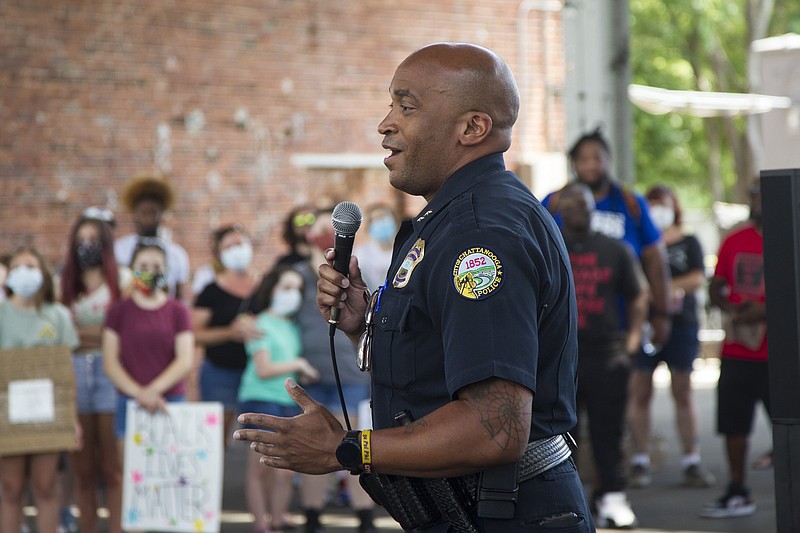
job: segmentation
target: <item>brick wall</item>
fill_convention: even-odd
[[[279,236],[280,221],[293,204],[321,199],[366,201],[396,198],[387,183],[385,169],[310,169],[293,166],[291,156],[306,153],[382,153],[376,128],[388,108],[388,83],[397,64],[414,49],[434,41],[470,41],[495,49],[517,71],[517,2],[480,0],[391,3],[374,0],[261,0],[65,1],[0,0],[0,252],[31,241],[55,264],[61,259],[69,226],[83,207],[94,204],[109,205],[118,215],[120,235],[133,231],[129,216],[117,202],[124,182],[137,173],[160,172],[178,189],[179,202],[165,223],[189,252],[193,268],[208,261],[208,232],[221,223],[242,221],[256,238],[259,264],[266,268],[283,249]],[[547,32],[541,30],[542,14],[529,14],[531,92],[523,97],[523,112],[530,112],[532,148],[543,147],[543,85],[537,77],[542,61],[536,42],[545,34],[551,41],[550,67],[558,84],[564,79],[559,14],[551,14]],[[557,97],[556,136],[563,138],[563,114]],[[513,167],[520,147],[514,146],[506,159]]]

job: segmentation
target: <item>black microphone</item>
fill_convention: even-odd
[[[352,202],[345,201],[337,204],[332,213],[332,224],[335,234],[335,257],[333,266],[336,271],[348,277],[349,265],[352,252],[355,234],[359,228],[362,222],[362,212],[358,205]],[[333,325],[338,324],[340,308],[333,307],[328,322]]]

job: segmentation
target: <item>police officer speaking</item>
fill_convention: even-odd
[[[595,530],[572,456],[570,429],[574,428],[577,354],[575,299],[567,252],[557,226],[547,212],[513,173],[505,169],[503,153],[509,149],[519,106],[519,92],[508,65],[492,51],[470,44],[436,43],[415,51],[399,65],[390,84],[391,109],[379,127],[391,184],[399,190],[426,198],[427,206],[399,229],[386,282],[367,298],[356,256],[350,259],[349,279],[332,269],[333,250],[319,270],[318,307],[327,320],[332,306],[340,309],[338,328],[360,347],[359,362],[371,372],[374,431],[345,431],[337,420],[291,379],[285,385],[304,413],[291,419],[249,413],[239,420],[268,430],[237,430],[235,438],[249,441],[264,465],[318,474],[344,469],[360,474],[363,487],[407,530],[504,532],[559,527],[575,531]]]

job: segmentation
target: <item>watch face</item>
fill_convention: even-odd
[[[336,457],[340,464],[346,468],[351,469],[361,464],[361,449],[359,444],[357,438],[353,438],[348,435],[338,446],[336,452]]]

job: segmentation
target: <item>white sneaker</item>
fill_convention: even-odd
[[[745,516],[752,515],[756,510],[756,505],[749,495],[746,490],[741,490],[737,493],[729,489],[727,493],[719,499],[704,506],[699,515],[706,518],[724,518]]]
[[[634,528],[638,523],[625,493],[621,492],[610,492],[605,494],[597,500],[596,504],[597,508],[597,526],[605,528]]]

